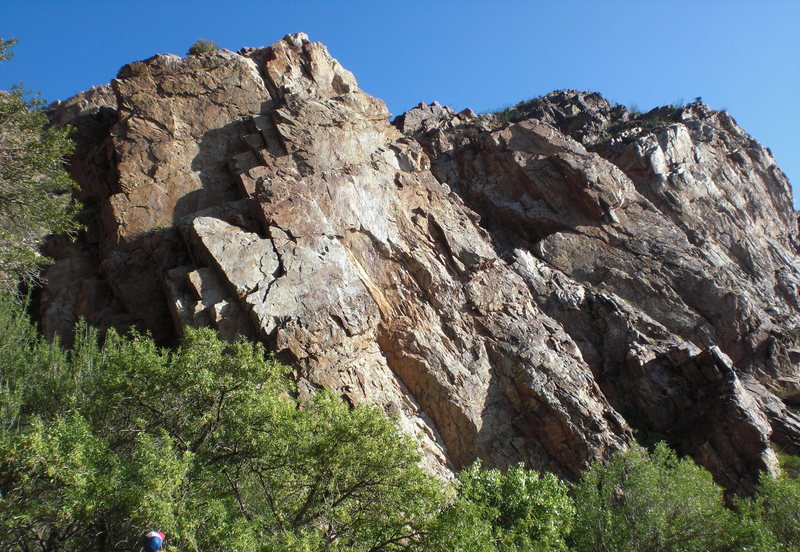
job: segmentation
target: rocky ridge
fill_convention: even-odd
[[[420,440],[429,469],[445,474],[478,458],[500,467],[521,461],[572,479],[592,461],[631,444],[632,426],[647,436],[662,437],[712,470],[719,482],[742,494],[751,491],[759,471],[778,469],[769,441],[800,454],[800,418],[770,391],[798,384],[798,230],[788,182],[770,155],[728,116],[699,104],[638,116],[595,95],[562,90],[532,103],[511,122],[425,103],[390,122],[384,103],[360,91],[354,78],[319,44],[298,33],[266,48],[188,56],[159,56],[124,67],[112,84],[76,96],[56,108],[56,121],[75,125],[78,148],[70,167],[81,188],[86,231],[75,245],[54,238],[49,253],[58,261],[47,270],[38,308],[45,333],[67,335],[79,315],[102,327],[139,326],[168,344],[189,326],[212,325],[230,340],[240,335],[259,340],[296,366],[301,393],[326,386],[352,402],[376,402]]]

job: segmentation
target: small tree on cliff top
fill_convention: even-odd
[[[39,254],[40,241],[46,234],[68,232],[77,228],[74,218],[80,205],[71,198],[73,183],[63,166],[63,158],[73,150],[73,144],[68,137],[68,130],[48,126],[48,118],[41,109],[44,102],[15,85],[10,92],[0,92],[0,288],[13,289],[19,280],[33,277],[41,264],[47,260]],[[7,60],[13,56],[11,49],[16,39],[0,39],[0,61]]]
[[[197,55],[199,54],[217,51],[221,48],[213,41],[204,39],[198,39],[195,43],[191,45],[188,51],[188,55]]]

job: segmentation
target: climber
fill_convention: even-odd
[[[165,540],[165,534],[161,531],[151,531],[145,535],[143,542],[144,549],[150,552],[158,552],[162,550],[163,541]]]

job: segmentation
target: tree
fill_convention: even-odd
[[[747,550],[755,550],[767,552],[800,552],[800,479],[792,478],[786,475],[775,478],[763,472],[759,481],[756,494],[748,499],[739,501],[736,505],[741,517],[741,540],[748,546]]]
[[[39,250],[42,238],[49,233],[66,233],[78,228],[74,218],[80,206],[71,196],[73,183],[64,168],[63,159],[74,149],[67,130],[49,126],[47,117],[42,110],[43,102],[16,85],[10,92],[0,92],[0,288],[14,289],[19,280],[32,278],[46,259],[40,255]],[[0,61],[11,59],[15,39],[4,40],[0,37]]]
[[[39,337],[19,306],[7,298],[0,301],[0,392],[5,393],[0,430],[0,542],[12,543],[12,550],[134,549],[143,531],[156,527],[166,531],[172,550],[332,550],[379,551],[404,550],[422,540],[429,522],[445,503],[443,484],[420,469],[416,444],[376,407],[348,405],[326,391],[300,401],[291,386],[287,366],[265,359],[262,346],[245,342],[225,343],[210,330],[190,331],[178,350],[159,349],[148,336],[109,334],[101,348],[95,332],[83,326],[77,330],[74,348],[67,353]]]
[[[432,530],[425,549],[440,552],[456,550],[467,552],[547,552],[566,551],[565,537],[569,534],[574,514],[573,502],[568,495],[568,487],[552,474],[541,474],[518,465],[508,468],[504,473],[496,469],[482,470],[480,462],[476,462],[458,475],[458,496],[454,503],[442,512]]]
[[[735,538],[733,513],[725,508],[722,489],[714,483],[709,472],[698,466],[690,458],[680,459],[662,441],[649,455],[644,449],[636,448],[614,456],[604,465],[598,462],[584,472],[574,492],[577,509],[576,521],[571,544],[576,552],[703,552],[730,550]]]
[[[9,39],[5,40],[0,36],[0,61],[4,61],[13,58],[13,53],[11,49],[18,39]]]

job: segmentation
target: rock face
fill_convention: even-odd
[[[188,326],[212,325],[226,338],[256,338],[296,366],[301,393],[329,387],[350,401],[379,403],[420,440],[429,469],[445,474],[478,458],[500,468],[521,461],[572,479],[594,459],[602,459],[632,443],[631,427],[662,437],[710,468],[721,483],[743,494],[751,490],[760,470],[777,469],[769,439],[800,453],[800,419],[768,390],[797,374],[798,271],[797,224],[787,181],[767,152],[724,115],[696,104],[666,113],[675,122],[655,125],[593,95],[562,91],[540,100],[514,124],[424,103],[390,123],[385,104],[359,90],[355,79],[317,43],[298,33],[267,48],[179,57],[159,56],[123,67],[113,85],[80,95],[56,108],[56,121],[77,126],[78,153],[70,168],[80,184],[87,230],[76,244],[51,243],[50,254],[58,260],[47,272],[39,310],[46,333],[67,335],[79,315],[103,327],[137,325],[169,344]]]
[[[578,346],[605,396],[636,428],[665,438],[712,470],[720,483],[748,493],[754,469],[770,469],[775,462],[767,446],[769,438],[796,452],[796,415],[784,409],[779,416],[762,394],[749,392],[739,379],[745,375],[773,387],[781,377],[797,374],[798,301],[798,246],[789,183],[767,151],[740,129],[727,113],[713,112],[697,102],[684,108],[664,108],[639,116],[609,105],[600,95],[561,91],[528,104],[525,112],[511,113],[517,121],[501,125],[493,118],[425,117],[412,132],[432,159],[433,172],[479,213],[496,246],[528,283],[540,308],[563,325]]]

